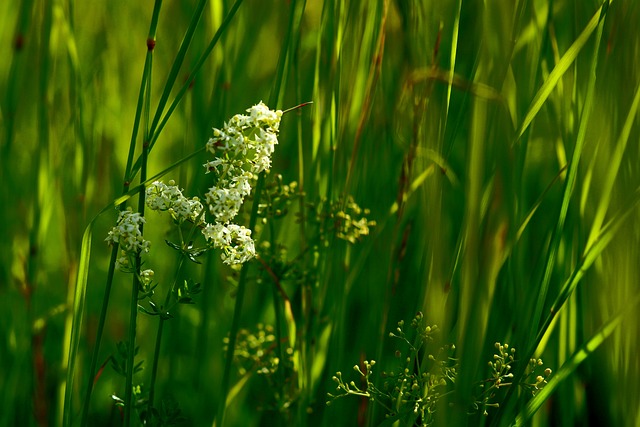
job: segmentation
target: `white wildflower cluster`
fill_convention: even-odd
[[[216,224],[207,224],[203,230],[205,238],[212,241],[214,245],[222,250],[221,257],[226,264],[240,264],[250,260],[256,256],[254,241],[251,237],[251,230],[236,224],[231,224],[223,225],[218,223]]]
[[[188,220],[198,224],[203,223],[203,214],[204,208],[198,197],[194,197],[190,199],[185,196],[172,179],[167,185],[161,181],[154,181],[146,190],[146,203],[149,208],[156,211],[168,211],[174,220],[180,224]]]
[[[144,239],[140,229],[141,225],[145,223],[144,217],[139,213],[128,210],[120,212],[116,226],[112,228],[105,240],[110,244],[120,244],[121,254],[117,261],[117,266],[122,269],[127,269],[130,265],[129,259],[143,251],[149,253],[150,242]]]
[[[282,111],[273,111],[261,102],[247,110],[248,114],[237,114],[221,129],[214,129],[213,136],[207,143],[207,150],[216,157],[204,165],[208,172],[215,173],[215,183],[206,194],[206,203],[214,221],[210,224],[205,221],[204,206],[197,197],[186,198],[174,181],[169,181],[168,185],[160,181],[153,182],[146,190],[146,203],[149,209],[161,212],[169,212],[178,225],[188,221],[195,224],[201,229],[204,236],[214,247],[222,250],[221,259],[228,265],[242,264],[256,256],[255,246],[251,236],[251,230],[231,222],[237,215],[245,199],[250,193],[258,174],[269,169],[271,165],[271,157],[278,142],[277,137]],[[107,241],[123,244],[123,257],[117,261],[126,268],[129,254],[143,249],[148,252],[148,242],[144,241],[136,224],[145,220],[140,215],[127,211],[121,215],[116,227],[110,232]]]
[[[256,256],[254,243],[251,237],[251,230],[232,223],[239,211],[245,199],[250,193],[258,174],[271,168],[271,157],[278,142],[277,137],[282,111],[273,111],[261,102],[247,110],[248,115],[240,114],[236,115],[220,129],[213,129],[213,137],[207,142],[207,150],[217,157],[204,165],[208,172],[213,172],[216,176],[215,185],[210,188],[205,197],[210,213],[215,217],[215,222],[204,227],[203,234],[207,240],[211,240],[214,246],[221,249],[223,261],[228,264],[242,263]]]
[[[217,158],[206,163],[207,172],[215,172],[217,180],[215,185],[211,187],[206,195],[206,200],[211,214],[215,216],[217,222],[225,224],[230,222],[237,214],[246,196],[250,194],[252,185],[259,173],[270,168],[271,164],[271,156],[277,143],[277,135],[282,112],[269,110],[267,106],[261,102],[247,110],[249,115],[237,114],[221,129],[213,129],[214,136],[207,142],[207,150]]]

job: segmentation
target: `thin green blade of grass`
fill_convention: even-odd
[[[237,0],[235,2],[211,40],[211,41],[194,66],[186,80],[159,123],[157,126],[152,125],[150,139],[151,149],[155,144],[158,137],[176,108],[191,86],[195,78],[223,34],[225,33],[239,8],[244,0]]]
[[[158,19],[162,4],[162,0],[155,0],[151,21],[148,32],[147,41],[148,50],[145,59],[144,67],[137,101],[136,110],[123,182],[123,193],[127,192],[134,174],[131,169],[141,117],[144,112],[145,124],[145,137],[148,137],[148,130],[150,87],[153,50],[157,29]],[[106,282],[100,317],[97,329],[96,342],[91,357],[87,388],[82,409],[81,418],[83,425],[87,423],[96,370],[102,335],[110,298],[118,247],[114,245],[109,265],[109,271]],[[132,369],[131,368],[126,381],[125,397],[126,403],[125,412],[125,425],[129,426],[131,407],[131,396],[130,377]],[[87,276],[79,274],[76,286],[76,293],[81,288],[82,298],[80,310],[84,311],[84,299],[86,294]],[[72,338],[74,327],[79,332],[82,327],[82,316],[76,319],[75,310],[72,325]],[[106,206],[87,226],[85,233],[90,231],[98,217],[110,207]],[[75,363],[69,365],[69,370],[75,370]],[[146,145],[143,149],[143,156],[146,161]],[[83,244],[82,251],[86,250]],[[76,320],[81,321],[76,325]],[[141,198],[145,193],[141,192]],[[72,350],[77,351],[77,347]]]
[[[616,315],[606,323],[558,370],[543,389],[539,391],[516,418],[515,425],[520,426],[527,422],[553,393],[563,381],[573,374],[579,365],[585,360],[612,334],[622,321],[626,315],[636,307],[640,301],[640,293],[633,300]]]
[[[566,164],[558,173],[541,194],[523,220],[516,234],[516,238],[514,244],[520,239],[529,224],[531,220],[546,197],[549,191],[567,169]]]
[[[150,129],[151,134],[157,133],[156,128],[164,111],[167,102],[185,58],[206,4],[207,0],[200,0],[194,9],[192,17],[181,43],[178,51],[174,60],[158,104]],[[157,20],[155,22],[157,26]]]
[[[606,14],[608,7],[612,1],[605,0],[578,37],[565,53],[556,65],[534,97],[528,110],[518,131],[516,140],[519,140],[542,108],[547,99],[562,77],[570,67],[586,44],[591,35],[602,21]]]
[[[232,322],[228,335],[229,339],[221,384],[221,393],[216,414],[212,426],[224,427],[227,404],[227,397],[230,389],[231,371],[243,304],[244,296],[246,289],[249,264],[245,262],[240,271]],[[273,87],[269,99],[269,104],[273,109],[279,103],[280,89],[283,85],[285,74],[285,67],[291,46],[289,42],[295,23],[294,17],[298,1],[294,0],[290,6],[290,13],[286,35],[281,48]],[[261,194],[265,180],[265,172],[260,172],[254,191],[253,202],[249,222],[249,229],[254,230],[258,219],[258,210]],[[238,0],[235,5],[239,5],[242,0]],[[299,14],[301,19],[303,14]]]
[[[578,173],[590,115],[593,108],[599,49],[604,26],[604,19],[610,2],[606,1],[564,56],[562,60],[551,73],[534,99],[530,112],[526,115],[518,135],[522,136],[535,115],[539,111],[562,74],[566,71],[586,42],[588,36],[597,28],[595,43],[588,77],[586,93],[582,109],[577,136],[571,159],[568,166],[567,176],[557,220],[547,252],[539,288],[537,292],[535,306],[531,314],[530,328],[528,336],[530,340],[527,345],[526,361],[534,354],[542,335],[541,331],[549,326],[540,324],[543,314],[553,270],[556,265],[557,257],[562,239],[564,228]],[[510,411],[514,402],[514,387],[507,391],[504,402],[501,406],[497,422],[504,423],[504,414]],[[524,375],[526,366],[519,366],[515,372],[513,382],[519,382]],[[558,68],[562,62],[562,69]]]
[[[450,59],[447,90],[444,123],[447,124],[450,106],[452,89],[452,84],[455,72],[459,34],[461,12],[462,6],[462,0],[457,1],[456,13],[454,19],[452,30],[452,41],[450,53]]]
[[[162,0],[156,0],[153,8],[151,22],[148,33],[148,47],[145,59],[143,72],[137,98],[136,109],[132,131],[124,177],[124,187],[123,191],[126,191],[130,183],[133,179],[138,170],[141,159],[134,165],[133,161],[138,133],[143,111],[143,107],[145,103],[145,95],[151,75],[151,68],[154,48],[149,44],[152,40],[155,44],[155,39],[159,14],[161,9]]]
[[[590,267],[600,256],[612,240],[626,220],[631,216],[640,201],[640,187],[635,191],[635,197],[629,207],[612,218],[605,226],[597,237],[593,245],[587,250],[583,256],[581,265],[575,269],[572,275],[563,285],[552,306],[550,313],[538,333],[534,346],[535,348],[546,333],[552,321],[574,290],[586,272]]]
[[[66,384],[64,388],[64,402],[63,425],[69,427],[72,423],[72,406],[74,378],[79,346],[85,307],[86,292],[91,254],[92,231],[95,218],[87,227],[83,235],[78,268],[78,272],[73,304],[71,329],[69,347],[69,356],[68,367],[66,375]]]
[[[607,9],[604,5],[598,21],[599,25],[592,58],[587,89],[574,150],[568,168],[566,182],[556,225],[548,252],[536,305],[532,315],[531,336],[535,336],[535,331],[538,327],[546,299],[562,236],[579,169],[581,157],[586,138],[590,115],[593,108],[599,48],[604,26],[603,18]]]
[[[471,386],[475,379],[476,370],[479,365],[477,355],[483,343],[486,330],[488,313],[486,302],[491,300],[495,283],[489,283],[481,278],[479,272],[481,268],[479,262],[481,251],[481,237],[480,233],[482,212],[482,187],[485,175],[485,151],[487,116],[487,102],[478,98],[473,99],[469,162],[465,198],[466,203],[464,225],[464,239],[465,245],[461,268],[461,278],[459,302],[458,335],[458,341],[461,354],[460,365],[463,370],[457,381],[456,399],[465,406],[471,399]],[[483,71],[479,67],[478,77]],[[457,422],[462,422],[459,417]]]
[[[636,116],[640,102],[640,87],[638,85],[632,105],[630,109],[615,147],[613,155],[608,164],[607,171],[602,188],[602,197],[599,201],[595,216],[586,246],[586,252],[595,241],[604,220],[611,199],[613,186],[621,165],[623,157]]]
[[[381,69],[384,53],[386,26],[389,4],[389,0],[383,0],[382,15],[372,22],[379,21],[378,33],[377,40],[371,45],[372,51],[366,53],[371,55],[368,73],[367,72],[363,94],[362,103],[359,107],[360,114],[354,140],[353,148],[345,181],[344,192],[344,196],[348,193],[360,146],[362,139],[362,133],[370,115],[372,105],[372,101],[375,95]],[[366,33],[373,33],[373,31],[367,31]]]

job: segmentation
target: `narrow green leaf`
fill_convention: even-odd
[[[72,402],[75,368],[78,352],[83,319],[85,306],[86,289],[87,285],[91,252],[92,230],[95,219],[86,228],[83,236],[75,292],[72,316],[73,317],[69,350],[69,360],[67,372],[67,377],[65,389],[63,425],[71,425]]]
[[[552,377],[547,385],[539,392],[532,399],[517,417],[515,423],[516,427],[522,425],[528,421],[557,388],[561,382],[568,378],[586,358],[596,350],[611,334],[621,322],[628,313],[632,311],[640,301],[640,292],[629,304],[600,328],[589,341],[576,351],[573,355]]]
[[[632,104],[615,147],[613,154],[608,164],[607,172],[601,190],[602,197],[599,201],[595,216],[586,246],[587,251],[595,241],[604,220],[611,198],[613,186],[618,173],[629,138],[632,127],[635,121],[640,103],[640,84],[636,90],[635,96]]]
[[[521,137],[539,112],[545,102],[562,77],[577,57],[586,44],[589,38],[604,17],[609,4],[609,0],[605,0],[579,36],[567,50],[551,72],[535,96],[527,112],[518,132],[517,140]]]

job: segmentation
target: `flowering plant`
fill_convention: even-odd
[[[179,225],[188,221],[199,227],[210,248],[220,249],[223,262],[229,265],[242,264],[256,257],[255,245],[251,235],[251,230],[232,222],[237,215],[246,197],[250,194],[259,173],[270,170],[272,155],[278,142],[278,129],[283,112],[279,110],[271,110],[262,102],[246,110],[248,114],[236,114],[220,129],[213,128],[213,137],[206,143],[206,150],[216,157],[204,165],[209,173],[214,174],[214,183],[205,195],[206,205],[214,220],[210,223],[206,222],[204,206],[198,197],[189,198],[184,195],[173,179],[166,184],[161,181],[155,181],[146,188],[146,204],[149,209],[159,212],[169,212],[173,220]],[[149,242],[143,239],[139,226],[146,221],[140,214],[128,210],[122,212],[116,226],[110,231],[106,240],[111,243],[123,243],[123,255],[118,261],[121,268],[129,265],[128,257],[141,251],[149,252]]]

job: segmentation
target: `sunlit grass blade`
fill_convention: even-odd
[[[589,22],[585,27],[579,36],[560,59],[543,84],[536,94],[521,124],[517,134],[518,139],[521,137],[542,108],[547,99],[553,90],[575,60],[586,44],[592,34],[604,18],[611,1],[605,0]]]
[[[162,114],[161,107],[163,108],[167,100],[164,100],[164,104],[158,105],[158,111],[152,125],[150,141],[152,147],[154,146],[162,130],[178,105],[183,98],[193,82],[199,71],[202,67],[222,36],[229,28],[230,24],[239,8],[244,0],[236,0],[205,50],[200,57],[190,72],[188,77],[165,113],[159,123],[155,123],[158,115]],[[174,76],[172,84],[176,81]]]
[[[91,255],[92,232],[94,222],[92,221],[84,231],[78,266],[78,271],[72,313],[72,323],[68,355],[69,355],[68,367],[66,375],[66,382],[64,403],[63,426],[71,426],[73,417],[72,406],[74,383],[74,378],[76,370],[76,364],[79,351],[80,339],[85,308],[85,304],[86,292]]]
[[[624,319],[625,315],[634,310],[640,301],[640,294],[637,294],[633,300],[617,314],[608,321],[569,359],[563,365],[553,376],[545,387],[536,394],[529,402],[520,414],[516,418],[515,425],[518,426],[524,425],[551,396],[562,382],[574,373],[579,365],[589,357],[615,330]]]
[[[564,191],[556,225],[552,235],[551,241],[546,258],[543,275],[535,307],[532,314],[531,325],[532,336],[534,336],[543,312],[553,269],[555,265],[558,252],[564,229],[570,202],[571,202],[580,165],[580,161],[585,143],[590,116],[593,108],[596,79],[596,73],[600,43],[604,26],[603,20],[607,9],[603,3],[601,14],[596,15],[599,17],[596,23],[599,24],[594,46],[587,89],[581,115],[580,122],[575,144],[568,168]]]
[[[608,164],[607,171],[601,190],[602,197],[599,202],[586,246],[587,251],[594,242],[599,232],[606,215],[609,205],[615,180],[618,174],[633,125],[636,120],[637,111],[640,104],[640,85],[636,90],[635,96],[619,137],[616,143],[614,151]]]
[[[640,187],[635,192],[632,202],[628,208],[614,216],[605,226],[601,231],[590,248],[586,250],[582,258],[581,263],[574,271],[570,278],[564,283],[551,307],[551,311],[538,332],[534,347],[536,347],[546,333],[553,319],[558,313],[583,277],[586,272],[596,260],[598,260],[602,253],[613,239],[624,223],[634,212],[640,201]]]
[[[345,180],[344,193],[348,193],[361,141],[363,130],[369,116],[372,100],[376,92],[377,83],[380,75],[384,52],[387,18],[389,7],[389,0],[382,0],[382,9],[377,31],[377,40],[370,47],[371,61],[368,72],[366,75],[366,82],[363,89],[364,95],[359,107],[360,113],[356,130],[351,157]],[[374,31],[366,31],[365,34],[374,34]],[[355,100],[360,99],[356,95]],[[377,22],[373,19],[372,22]]]
[[[447,124],[451,100],[452,85],[454,77],[455,71],[457,52],[458,48],[460,23],[462,4],[462,0],[457,1],[457,8],[452,28],[452,42],[450,52],[449,74],[447,79],[448,81],[446,101],[445,115],[444,119],[445,125]]]

